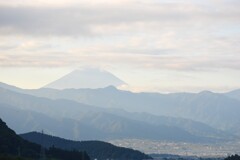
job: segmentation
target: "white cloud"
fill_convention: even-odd
[[[157,29],[171,29],[176,31],[192,27],[193,30],[199,29],[214,28],[212,25],[220,26],[220,27],[226,23],[235,24],[239,24],[236,22],[239,18],[240,12],[237,6],[231,5],[224,5],[221,3],[215,6],[215,4],[209,4],[206,6],[197,4],[192,1],[192,3],[146,3],[131,1],[125,1],[117,3],[105,3],[105,1],[99,1],[103,3],[97,4],[84,1],[84,5],[80,5],[63,7],[58,8],[53,6],[49,7],[8,7],[10,6],[1,7],[0,13],[0,30],[2,34],[7,34],[14,33],[36,35],[57,35],[74,36],[107,35],[130,32],[150,32]]]

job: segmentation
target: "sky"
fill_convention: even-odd
[[[234,0],[117,0],[34,0],[0,0],[0,81],[23,88],[39,88],[78,68],[89,66],[107,70],[129,84],[125,89],[133,91],[162,92],[199,92],[203,90],[208,90],[216,92],[224,92],[240,88],[240,0]]]

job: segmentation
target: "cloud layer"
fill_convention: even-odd
[[[202,71],[206,72],[219,71],[224,75],[226,69],[236,71],[240,69],[240,48],[239,44],[240,38],[240,0],[165,0],[118,0],[114,1],[104,0],[84,1],[86,0],[40,0],[36,1],[24,0],[21,1],[15,0],[9,1],[0,1],[0,67],[6,68],[23,67],[72,67],[72,68],[84,65],[111,66],[118,68],[122,68],[176,71],[193,72]]]

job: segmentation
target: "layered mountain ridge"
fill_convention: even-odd
[[[203,123],[197,122],[189,119],[169,117],[149,114],[150,113],[132,113],[113,107],[109,108],[109,103],[105,103],[104,107],[96,107],[77,102],[70,98],[77,98],[73,95],[80,96],[84,93],[86,100],[91,96],[98,102],[101,97],[105,102],[104,96],[111,94],[113,98],[110,100],[115,100],[115,94],[127,94],[126,96],[131,98],[128,104],[135,104],[130,101],[136,99],[134,96],[149,97],[153,98],[160,95],[153,93],[141,93],[137,94],[124,91],[120,91],[112,87],[108,87],[103,89],[74,89],[58,90],[50,89],[28,90],[17,89],[17,91],[12,91],[4,89],[0,89],[1,98],[1,113],[12,126],[23,130],[18,130],[19,133],[34,131],[38,131],[44,128],[48,128],[48,133],[58,136],[66,138],[81,140],[81,138],[86,139],[106,139],[106,137],[111,139],[122,138],[143,138],[176,141],[189,141],[196,142],[213,141],[232,137],[232,134],[215,129]],[[20,112],[23,116],[19,116],[19,121],[22,121],[24,125],[20,127],[15,125],[10,118]],[[63,126],[68,126],[69,134],[67,135],[59,135],[60,125],[57,124],[64,124],[61,129],[67,129]],[[49,119],[50,123],[43,122],[39,121],[42,119]],[[35,97],[35,95],[45,97],[49,97],[47,98]],[[116,102],[112,101],[110,102],[113,104]],[[43,117],[35,119],[35,117]],[[63,98],[68,99],[70,100],[64,100]],[[99,94],[92,94],[96,92]],[[163,95],[167,97],[170,95]],[[53,100],[47,99],[52,98]]]

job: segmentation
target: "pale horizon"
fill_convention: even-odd
[[[127,83],[127,85],[116,87],[116,88],[120,90],[124,90],[138,93],[139,92],[147,92],[166,93],[164,94],[171,93],[181,93],[185,92],[190,93],[199,93],[204,91],[208,91],[218,93],[224,93],[240,89],[238,88],[227,88],[224,90],[220,90],[216,88],[209,89],[208,87],[204,88],[198,87],[200,88],[188,87],[183,87],[182,90],[172,90],[168,88],[145,88],[141,86],[134,86],[130,84],[126,81],[120,77],[117,76],[117,75],[102,68],[90,67],[91,68],[97,69],[109,72],[121,80],[122,80]],[[73,70],[70,70],[63,72],[60,69],[57,73],[53,71],[56,69],[49,69],[45,70],[43,74],[47,74],[45,75],[51,80],[47,81],[40,81],[39,78],[41,79],[41,78],[38,73],[35,73],[36,76],[28,76],[30,77],[38,79],[39,80],[35,80],[36,82],[37,83],[32,82],[32,84],[29,84],[29,81],[24,81],[25,77],[22,77],[22,81],[19,81],[19,79],[16,79],[17,81],[6,82],[2,81],[1,82],[9,85],[17,87],[23,89],[37,89],[42,88],[51,83],[55,81],[76,70],[88,69],[89,66],[81,67],[80,67]],[[59,76],[52,75],[52,73],[54,73]],[[87,87],[81,87],[84,88],[89,88]],[[106,88],[104,87],[98,87],[101,88]],[[26,73],[23,74],[26,75]]]

